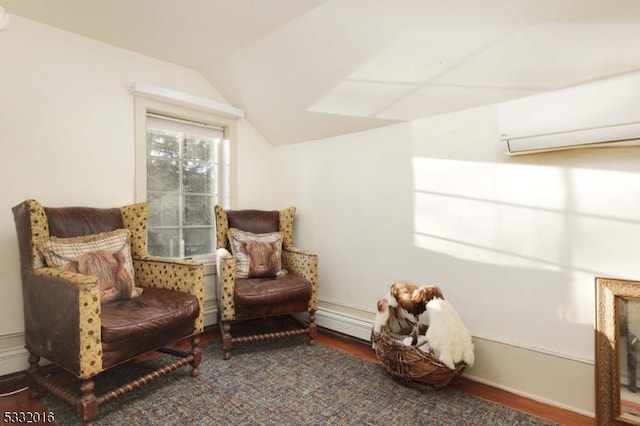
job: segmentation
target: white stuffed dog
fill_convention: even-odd
[[[379,335],[383,330],[387,330],[393,333],[397,333],[410,326],[410,324],[407,311],[401,307],[395,297],[390,293],[377,301],[377,311],[374,320],[372,333],[375,335]],[[375,350],[375,343],[372,338],[372,346]]]
[[[376,334],[380,334],[383,328],[388,326],[388,324],[390,317],[390,308],[398,307],[398,304],[395,298],[389,293],[382,298],[378,300],[377,305],[377,310],[373,325],[373,332]]]
[[[439,360],[449,368],[454,369],[456,364],[463,360],[470,368],[474,363],[475,359],[474,352],[474,346],[469,332],[463,323],[459,315],[450,303],[442,298],[436,297],[429,301],[426,306],[426,310],[429,320],[429,326],[425,334],[426,339],[428,346]]]

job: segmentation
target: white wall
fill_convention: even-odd
[[[408,279],[420,285],[438,284],[460,313],[476,340],[501,343],[590,365],[594,358],[594,277],[598,275],[640,278],[640,149],[566,151],[532,156],[507,157],[497,139],[496,106],[487,107],[401,124],[375,130],[277,148],[281,203],[301,206],[296,244],[320,254],[320,305],[370,319],[377,301],[395,280]],[[592,368],[587,368],[590,377],[575,381],[582,399],[560,403],[585,412],[593,412],[593,388],[584,390],[584,381],[592,383]],[[571,372],[548,371],[541,365],[534,373],[551,383],[567,382]],[[475,375],[494,369],[493,360],[478,357]],[[495,373],[484,380],[516,390],[520,383],[500,379]],[[521,388],[522,393],[538,393],[538,399],[552,399],[551,394]]]
[[[268,209],[266,210],[285,208],[275,204],[274,200],[277,189],[274,183],[274,171],[273,148],[251,125],[247,120],[241,120],[238,124],[238,144],[235,176],[238,188],[235,201],[235,208]]]
[[[34,198],[49,206],[82,205],[100,207],[112,207],[134,202],[134,101],[129,89],[137,81],[222,101],[216,90],[196,72],[117,48],[12,15],[12,23],[0,36],[0,179],[3,187],[0,202],[0,342],[23,332],[22,301],[19,273],[17,242],[11,207],[28,198]],[[238,177],[238,205],[254,201],[257,205],[271,207],[273,200],[271,177],[268,173],[256,181],[246,178],[252,170],[267,171],[272,161],[264,139],[254,131],[248,122],[241,120],[239,127],[238,164],[242,164]]]

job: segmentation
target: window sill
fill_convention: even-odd
[[[197,261],[203,264],[204,268],[204,276],[212,275],[216,275],[217,271],[216,264],[216,260],[215,256],[203,256],[201,257],[195,257],[190,259],[196,261]]]

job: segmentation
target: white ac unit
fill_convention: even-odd
[[[640,74],[631,74],[625,76],[531,96],[503,103],[498,106],[498,123],[501,141],[506,145],[506,153],[513,155],[559,150],[590,147],[621,146],[640,146]]]

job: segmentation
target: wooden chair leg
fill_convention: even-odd
[[[28,359],[29,367],[27,370],[27,382],[29,389],[29,399],[35,399],[41,396],[42,393],[40,387],[37,383],[32,377],[39,372],[40,368],[39,364],[40,356],[32,352],[31,351]]]
[[[81,395],[77,405],[77,413],[80,420],[85,424],[91,424],[92,419],[96,416],[98,409],[98,402],[93,392],[95,385],[93,379],[87,379],[82,382],[80,387]]]
[[[199,366],[201,361],[202,355],[201,350],[199,346],[200,340],[199,335],[194,335],[191,339],[191,343],[192,347],[191,352],[193,356],[193,360],[190,362],[191,368],[192,366],[191,375],[192,377],[196,377],[200,375]]]
[[[223,360],[227,360],[231,358],[232,341],[231,326],[228,322],[220,321],[221,332],[222,336],[223,356]]]
[[[315,323],[315,311],[310,311],[309,314],[309,345],[314,346],[316,345],[317,329],[317,327]]]

